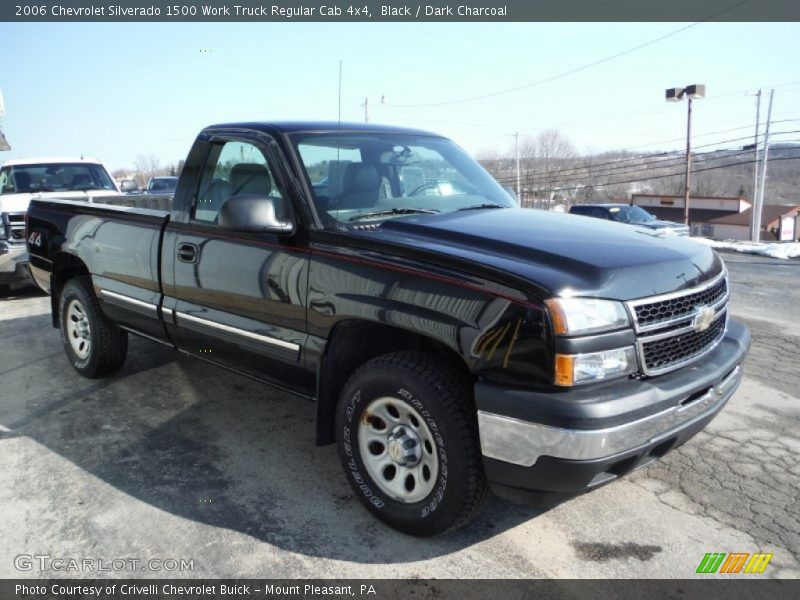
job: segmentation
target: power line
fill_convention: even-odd
[[[639,168],[624,170],[620,171],[619,169],[627,169],[632,164],[621,164],[616,166],[597,169],[590,165],[586,167],[577,167],[567,174],[549,172],[527,176],[526,181],[537,182],[544,184],[553,183],[566,179],[592,177],[609,177],[646,170],[670,168],[676,166],[684,166],[686,157],[672,156],[651,161],[639,163]],[[724,150],[725,149],[697,154],[695,154],[696,158],[707,162],[737,158],[737,157],[752,154],[752,149],[733,151],[729,150],[727,153],[716,156],[707,156]],[[775,133],[775,135],[800,133],[800,130]]]
[[[352,116],[358,112],[361,112],[364,107],[364,103],[362,102],[351,111],[345,116],[345,121],[349,120]]]
[[[674,156],[674,152],[662,152],[654,154],[641,155],[613,160],[601,163],[590,164],[548,171],[547,173],[533,176],[537,178],[545,178],[550,179],[560,175],[566,177],[573,175],[596,174],[607,172],[612,172],[620,168],[625,168],[631,164],[638,163],[647,168],[663,162],[669,162],[684,159]],[[706,148],[739,141],[750,140],[752,136],[746,136],[695,146],[695,149]],[[800,133],[800,129],[776,133],[772,135],[782,135],[794,133]],[[710,160],[716,160],[723,157],[718,157]],[[641,163],[644,159],[648,163]],[[701,154],[710,154],[714,151]]]
[[[518,130],[525,132],[533,132],[559,128],[574,125],[598,122],[606,122],[613,119],[630,117],[634,115],[665,110],[669,107],[663,102],[661,106],[629,111],[600,116],[588,119],[583,119],[553,124],[546,127],[531,127],[507,124],[466,122],[437,119],[423,119],[415,118],[414,122],[433,122],[470,127]],[[703,99],[705,104],[727,100],[734,100],[738,95],[742,97],[753,89],[748,88]],[[796,87],[800,87],[800,82],[793,81],[781,84],[765,86],[774,89],[782,89]],[[400,106],[383,103],[381,107],[389,107]]]
[[[751,0],[740,0],[740,1],[703,19],[641,44],[617,53],[572,69],[537,81],[506,89],[470,97],[452,100],[429,103],[411,104],[386,104],[394,108],[419,108],[451,105],[475,101],[507,94],[547,83],[591,68],[627,55],[679,34],[737,8],[749,2]]]
[[[705,137],[722,133],[727,133],[735,131],[740,131],[744,129],[750,129],[754,127],[752,123],[748,125],[710,132],[693,134],[692,138]],[[630,146],[626,149],[631,149],[640,148],[667,143],[679,141],[685,141],[685,137],[675,138],[667,140],[646,143],[635,146]],[[781,120],[773,120],[772,123],[777,123],[794,122],[798,119],[785,119]]]
[[[683,167],[685,164],[685,157],[674,157],[669,159],[663,160],[656,164],[650,163],[643,164],[638,168],[619,171],[594,171],[588,170],[581,173],[576,173],[560,177],[554,177],[547,175],[535,175],[524,178],[529,185],[547,186],[558,183],[559,180],[580,179],[589,178],[607,178],[645,171],[651,171],[655,169],[670,169],[676,167]],[[728,159],[732,159],[742,156],[751,154],[750,150],[743,151],[741,150],[734,153],[715,157],[705,158],[704,162],[706,163]],[[661,162],[667,162],[670,164],[658,164]],[[740,161],[732,164],[742,164]],[[505,176],[501,179],[508,179]],[[683,173],[683,169],[679,173]]]
[[[589,169],[584,172],[578,172],[563,176],[558,176],[554,177],[547,174],[535,175],[526,178],[526,182],[534,184],[544,185],[555,184],[560,180],[579,179],[590,177],[595,178],[604,178],[657,169],[668,169],[685,165],[685,157],[674,157],[649,163],[644,163],[638,168],[623,170],[607,170],[593,171]],[[726,159],[730,159],[747,154],[752,154],[748,151],[739,151],[733,154],[722,156],[707,158],[704,162],[716,161]]]
[[[625,169],[631,165],[623,163],[618,167],[593,168],[592,166],[571,168],[569,173],[551,172],[536,174],[528,174],[525,178],[526,182],[533,183],[539,182],[546,183],[556,183],[560,180],[577,179],[588,177],[607,177],[655,169],[663,169],[683,165],[681,157],[676,156],[663,158],[645,163],[640,163],[640,168],[623,171],[619,171],[619,168]],[[717,156],[708,156],[720,151],[713,151],[698,154],[697,157],[706,163],[716,161],[735,158],[752,153],[751,149],[731,150],[727,153]],[[800,130],[780,132],[774,135],[800,133]],[[510,176],[503,176],[496,178],[500,181],[506,181]],[[748,164],[742,161],[733,164]]]
[[[643,178],[630,180],[609,182],[596,184],[592,184],[593,188],[630,183],[637,183],[659,179],[674,177],[682,175],[681,172],[663,175],[659,175]],[[697,173],[740,166],[754,163],[756,161],[748,161],[727,165],[723,165],[693,170],[693,173]],[[553,191],[573,191],[582,189],[587,186],[577,186],[568,188],[560,187]],[[786,160],[798,160],[800,157],[771,158],[769,162],[778,162]]]

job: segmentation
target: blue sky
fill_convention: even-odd
[[[348,120],[363,120],[362,101],[369,97],[371,121],[412,126],[446,134],[474,154],[489,148],[510,152],[513,132],[530,135],[547,128],[559,128],[581,152],[627,149],[680,149],[685,135],[685,105],[664,102],[665,87],[705,82],[708,98],[694,103],[694,143],[698,145],[751,135],[756,101],[745,91],[777,86],[773,119],[786,121],[773,125],[776,131],[800,130],[800,23],[703,23],[637,51],[547,83],[477,101],[416,108],[399,107],[462,99],[535,82],[627,50],[687,26],[683,23],[561,24],[314,23],[44,24],[0,23],[0,87],[5,95],[6,113],[1,125],[14,150],[0,154],[0,160],[28,156],[86,155],[98,157],[112,169],[131,165],[138,154],[155,154],[168,163],[183,158],[198,130],[209,123],[240,120],[337,119],[338,60],[343,60],[342,116]],[[774,138],[800,140],[800,133]]]

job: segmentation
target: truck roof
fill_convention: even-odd
[[[2,166],[30,165],[47,164],[70,163],[79,163],[102,164],[99,160],[93,158],[79,157],[38,157],[36,158],[28,158],[12,159],[2,163]]]
[[[248,122],[222,123],[213,125],[204,128],[208,130],[234,128],[254,129],[272,133],[321,132],[368,132],[381,133],[404,134],[434,137],[442,137],[441,135],[427,131],[407,127],[358,122],[316,121],[252,121]]]
[[[591,203],[587,204],[574,205],[576,206],[587,207],[603,207],[607,208],[614,207],[621,207],[630,206],[630,204],[622,203]]]

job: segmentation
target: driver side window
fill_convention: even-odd
[[[253,144],[239,141],[228,141],[213,144],[201,176],[199,185],[195,193],[194,202],[193,219],[215,223],[221,206],[228,197],[240,194],[251,194],[276,198],[281,198],[273,173],[262,151]]]

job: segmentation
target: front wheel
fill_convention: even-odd
[[[59,301],[60,330],[63,344],[68,358],[77,372],[88,378],[97,378],[109,375],[120,369],[125,361],[127,350],[127,333],[119,328],[102,313],[88,277],[78,277],[68,281],[63,288]]]
[[[487,495],[487,487],[482,468],[477,426],[468,382],[448,365],[434,356],[410,352],[399,352],[381,356],[362,365],[349,379],[343,390],[337,412],[337,441],[344,470],[355,492],[366,507],[381,520],[399,531],[418,536],[436,535],[464,524],[479,512]]]

